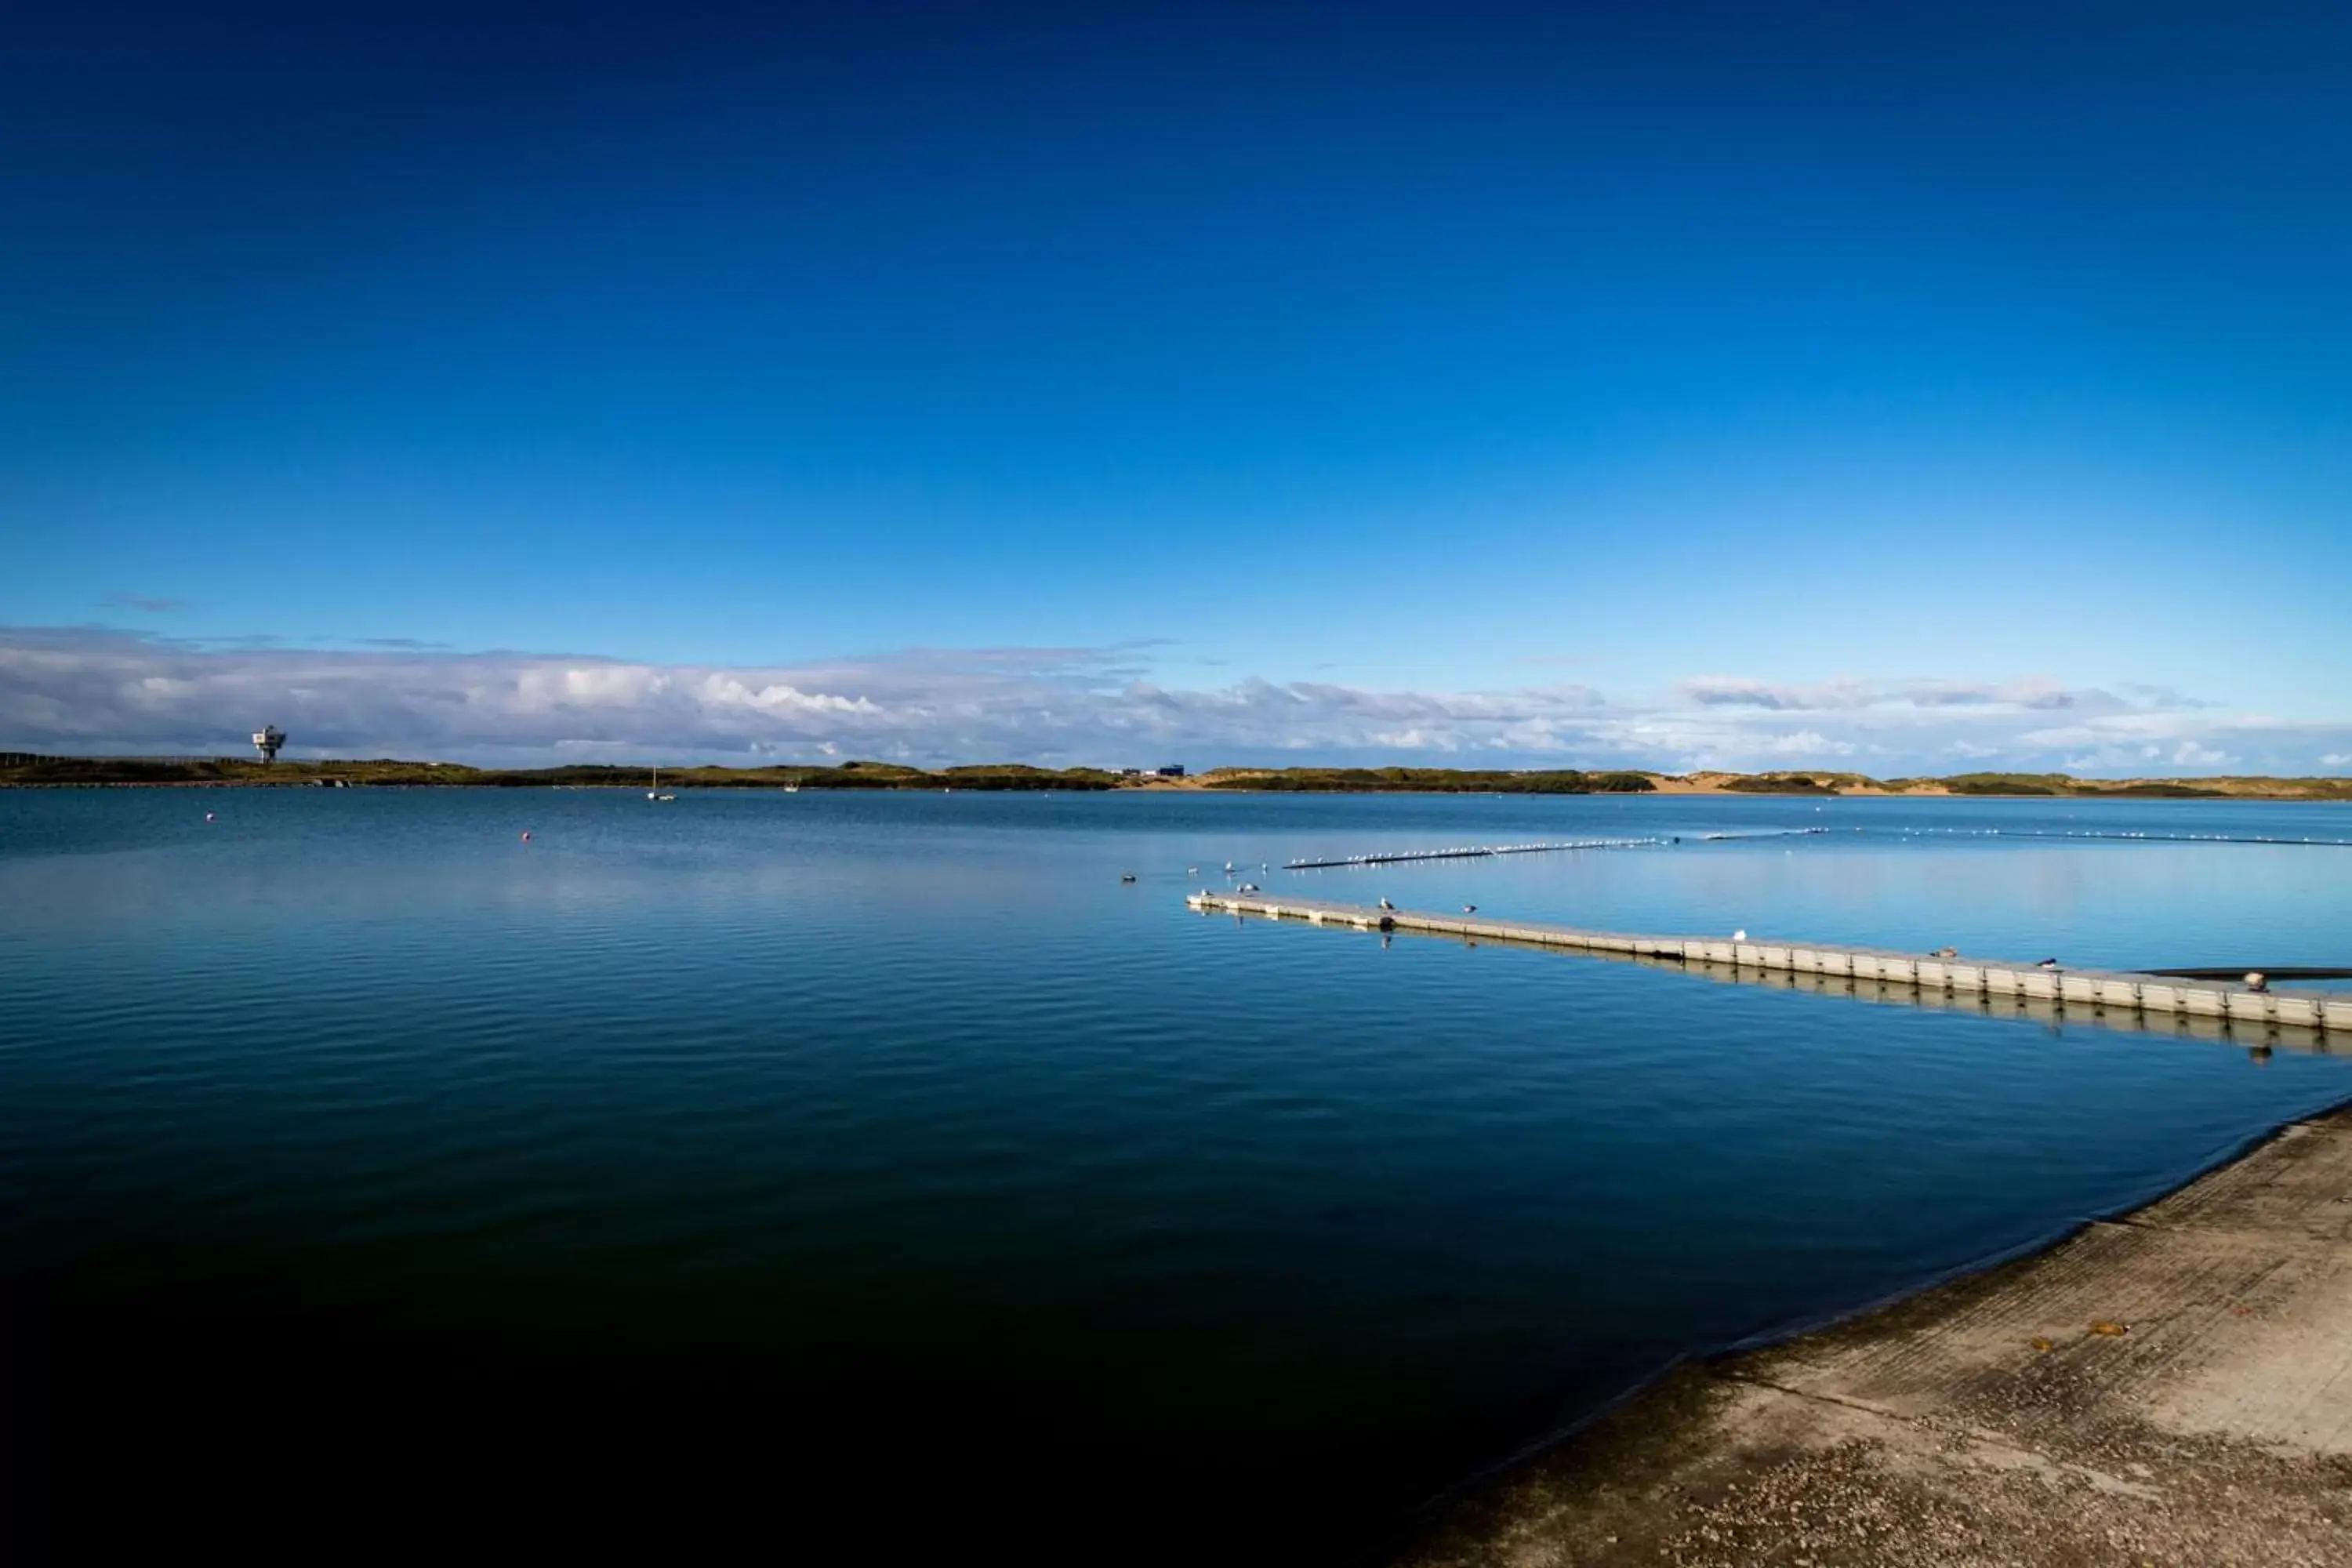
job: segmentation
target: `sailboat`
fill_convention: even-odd
[[[652,785],[649,789],[646,798],[650,801],[667,802],[673,801],[677,798],[675,795],[658,793],[658,768],[656,764],[652,773]]]

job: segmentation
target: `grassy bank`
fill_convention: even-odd
[[[0,766],[0,785],[246,785],[266,787],[583,787],[649,788],[655,780],[651,767],[578,765],[540,769],[482,769],[461,764],[391,760],[257,763],[233,759],[152,760],[92,758],[46,758]],[[1118,786],[1119,774],[1094,769],[1051,770],[1021,764],[985,764],[929,771],[884,763],[849,762],[831,767],[785,766],[752,769],[662,766],[658,780],[663,790],[705,787],[866,789],[1103,790]]]
[[[1685,774],[1568,770],[1524,772],[1391,767],[1373,769],[1219,769],[1184,782],[1182,788],[1349,793],[1383,792],[1525,794],[1667,793],[1828,796],[1958,795],[2098,798],[2221,798],[2352,801],[2352,778],[2242,776],[2157,780],[2091,780],[2064,774],[1973,773],[1946,777],[1879,778],[1853,772],[1781,771],[1746,774],[1707,771]]]
[[[1651,775],[1628,772],[1589,773],[1579,770],[1526,772],[1388,767],[1343,769],[1217,770],[1202,776],[1202,786],[1212,789],[1332,793],[1454,793],[1553,794],[1647,793],[1658,787]]]
[[[2039,798],[2200,798],[2352,800],[2352,778],[2233,776],[2190,779],[2087,780],[2065,774],[1975,773],[1947,777],[1880,779],[1851,772],[1700,773],[1675,774],[1626,771],[1381,768],[1223,768],[1176,780],[1090,768],[1052,769],[1019,763],[983,763],[929,770],[883,762],[854,761],[824,766],[796,764],[755,768],[661,766],[664,789],[713,787],[891,790],[1173,790],[1287,793],[1414,793],[1506,795],[1720,794],[1813,796],[1965,795]],[[646,788],[653,782],[650,767],[593,765],[506,770],[394,759],[261,763],[236,758],[122,758],[0,755],[0,785],[246,785],[273,787],[437,786]]]

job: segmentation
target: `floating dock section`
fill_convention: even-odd
[[[1337,924],[1362,930],[1410,931],[1717,966],[1903,985],[1948,994],[2043,1002],[2172,1016],[2200,1016],[2352,1036],[2352,994],[2278,991],[2124,972],[2021,965],[2011,962],[1933,956],[1807,942],[1612,933],[1473,914],[1444,915],[1255,894],[1241,895],[1203,890],[1188,896],[1188,905],[1199,910]]]

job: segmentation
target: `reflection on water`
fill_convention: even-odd
[[[1245,1539],[1329,1561],[1378,1540],[1415,1502],[1685,1354],[1819,1319],[2143,1199],[2280,1121],[2352,1095],[2341,1059],[2283,1049],[2260,1068],[2184,1024],[2180,1040],[1967,1005],[1856,1006],[1787,975],[1710,986],[1647,966],[1511,948],[1199,920],[1182,907],[1188,866],[1332,900],[1454,907],[1621,930],[1724,931],[2114,965],[2343,963],[2352,898],[2344,849],[1927,832],[1974,827],[2343,836],[2343,808],[2176,803],[766,795],[690,792],[656,812],[629,792],[54,792],[0,794],[0,1239],[10,1358],[42,1373],[16,1413],[67,1498],[184,1481],[174,1519],[254,1517],[249,1478],[378,1518],[393,1496],[550,1528],[588,1495],[671,1526],[781,1511],[915,1537],[1154,1549]],[[1641,837],[1663,847],[1285,873],[1281,863],[1444,845]]]

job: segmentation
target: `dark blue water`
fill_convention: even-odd
[[[295,790],[0,792],[0,1262],[18,1499],[52,1535],[92,1498],[163,1489],[176,1529],[451,1517],[517,1534],[764,1521],[781,1542],[819,1531],[1131,1557],[1181,1550],[1318,1562],[1375,1553],[1426,1500],[1686,1355],[1846,1311],[2151,1195],[2283,1121],[2352,1097],[2345,1059],[1758,991],[1576,956],[1192,915],[1181,895],[1232,861],[1269,889],[1654,931],[1808,937],[2117,966],[2352,962],[2352,848],[2024,837],[2084,831],[2352,837],[2345,808],[2227,803],[771,794]],[[1284,858],[1471,842],[1682,835],[1676,847],[1285,875]],[[1815,826],[1831,834],[1698,842],[1701,833]]]

